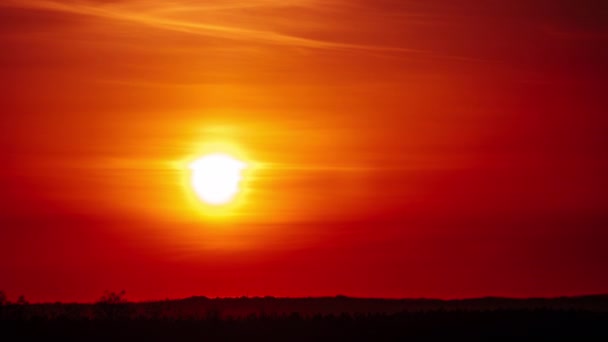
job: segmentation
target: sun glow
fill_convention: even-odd
[[[188,165],[191,172],[191,185],[198,198],[207,204],[215,206],[220,206],[230,203],[240,191],[240,183],[242,179],[242,171],[247,168],[247,164],[227,154],[221,153],[212,153],[197,159]]]

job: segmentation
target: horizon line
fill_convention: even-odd
[[[127,297],[123,303],[135,304],[144,303],[150,303],[172,301],[181,301],[193,299],[220,300],[240,300],[263,299],[288,300],[313,299],[342,299],[365,300],[402,301],[432,301],[451,302],[490,299],[513,300],[545,300],[568,299],[573,299],[593,297],[608,297],[608,292],[602,293],[591,293],[572,295],[534,296],[527,297],[521,296],[509,296],[491,295],[464,297],[445,298],[433,297],[377,297],[351,296],[340,294],[333,295],[305,296],[274,296],[270,295],[256,296],[216,296],[194,295],[186,297],[180,297],[160,299],[130,300]],[[96,304],[100,302],[100,298],[93,301],[37,301],[31,302],[27,301],[27,304],[38,304],[42,305],[49,304]],[[16,302],[7,301],[8,304],[16,304]]]

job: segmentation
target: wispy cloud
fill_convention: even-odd
[[[194,2],[190,1],[143,1],[137,0],[121,2],[107,1],[70,1],[38,0],[10,0],[0,3],[0,7],[16,7],[37,10],[54,11],[126,22],[177,32],[210,37],[303,48],[318,49],[356,50],[374,53],[396,53],[431,54],[429,51],[401,46],[389,46],[362,44],[316,39],[290,34],[259,25],[249,25],[254,14],[250,12],[245,14],[240,12],[255,9],[310,9],[328,5],[314,0],[302,0],[286,2],[273,0],[223,1]],[[222,20],[222,13],[231,12],[231,20]]]

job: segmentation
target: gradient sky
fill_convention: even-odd
[[[608,292],[608,96],[608,1],[543,0],[428,0],[207,0],[1,0],[0,15],[0,287],[12,300],[22,294],[32,301],[94,301],[106,290],[126,289],[129,300],[160,299],[196,295],[219,296],[263,295],[290,296],[344,295],[382,297],[556,296]],[[206,208],[192,199],[183,162],[207,151],[227,147],[257,166],[248,176],[243,202],[216,218],[205,214]]]

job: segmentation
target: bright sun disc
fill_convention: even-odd
[[[192,162],[189,166],[191,173],[191,184],[196,195],[204,202],[211,205],[221,205],[229,203],[238,194],[240,182],[242,178],[242,171],[248,166],[243,162],[229,155],[221,153],[216,153],[204,156]]]

